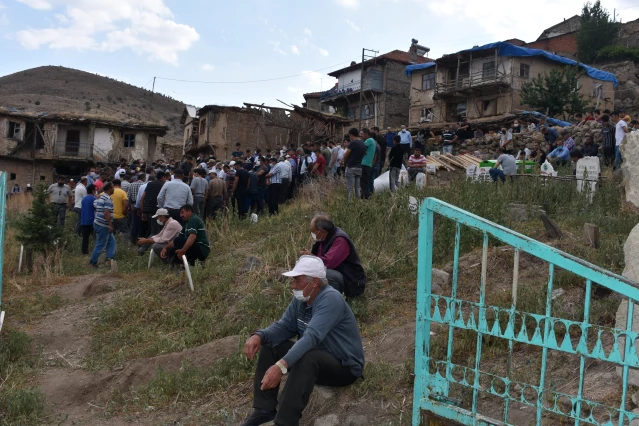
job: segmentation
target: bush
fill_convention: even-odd
[[[612,45],[614,46],[609,46],[602,49],[598,52],[596,59],[597,62],[618,61],[626,60],[639,61],[639,48],[635,47],[628,47],[621,45]]]

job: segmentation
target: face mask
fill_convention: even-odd
[[[310,299],[310,295],[305,297],[303,293],[307,286],[308,287],[308,283],[307,285],[303,290],[293,290],[293,294],[296,299],[301,302],[306,302]]]
[[[311,236],[314,241],[317,241],[317,235],[315,233],[311,232]]]
[[[163,226],[164,226],[164,223],[158,219],[157,220],[158,225]]]

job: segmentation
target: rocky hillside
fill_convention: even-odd
[[[170,129],[164,140],[171,144],[182,144],[182,129],[179,122],[184,107],[183,103],[158,93],[151,97],[151,91],[106,77],[74,69],[57,66],[43,66],[0,77],[0,106],[39,112],[55,113],[66,112],[81,114],[87,113],[104,115],[118,119],[130,120],[135,119],[167,125]]]

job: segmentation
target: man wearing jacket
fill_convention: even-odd
[[[325,215],[316,215],[311,221],[311,234],[315,242],[310,253],[306,250],[301,251],[303,255],[311,254],[322,259],[327,269],[327,279],[331,286],[348,297],[352,297],[360,295],[364,292],[367,281],[366,275],[359,256],[351,239],[344,231],[334,225],[330,218]]]
[[[282,274],[292,278],[291,288],[294,296],[281,319],[267,328],[255,331],[247,341],[243,352],[251,361],[259,353],[254,381],[254,391],[253,412],[241,426],[257,426],[274,420],[274,425],[297,425],[308,402],[315,385],[336,386],[349,386],[362,375],[364,364],[363,346],[355,317],[349,306],[339,292],[328,285],[325,266],[321,259],[314,256],[305,255],[300,257],[293,270]],[[278,392],[282,377],[288,374],[287,380],[278,405]],[[289,340],[296,337],[296,342]]]

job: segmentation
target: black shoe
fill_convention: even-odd
[[[258,409],[256,408],[245,421],[241,426],[258,426],[263,424],[274,420],[278,411],[265,412],[265,410]]]

